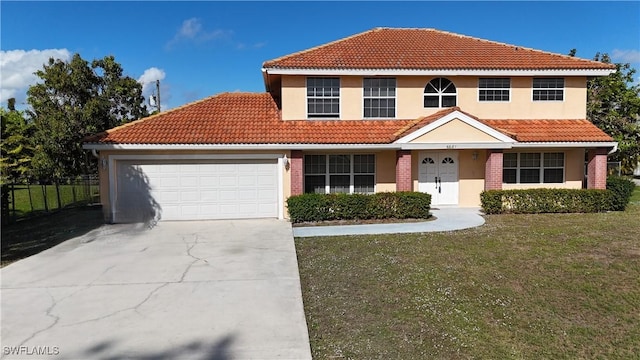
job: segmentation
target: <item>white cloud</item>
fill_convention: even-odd
[[[196,18],[191,18],[184,21],[173,38],[164,46],[168,51],[176,45],[183,42],[191,42],[200,43],[218,39],[231,37],[232,31],[218,29],[210,31],[204,30],[200,19]]]
[[[165,71],[156,67],[152,67],[145,70],[141,76],[136,80],[143,86],[142,93],[146,100],[146,105],[149,111],[153,110],[149,105],[149,99],[151,94],[155,93],[156,89],[156,81],[165,79],[166,75]],[[169,87],[161,83],[161,109],[166,110],[169,108],[165,105],[170,97],[169,91]]]
[[[640,51],[636,50],[626,50],[614,49],[611,54],[612,59],[621,61],[625,63],[635,63],[640,62]]]
[[[49,58],[53,58],[68,61],[71,57],[71,53],[66,49],[45,49],[43,50],[12,50],[6,51],[0,50],[0,102],[4,107],[7,100],[12,97],[16,97],[16,103],[20,104],[26,101],[26,94],[28,87],[37,83],[39,78],[33,73],[42,69],[44,64],[48,62]]]

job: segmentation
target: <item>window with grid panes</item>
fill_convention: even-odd
[[[433,108],[454,107],[457,103],[457,91],[453,82],[445,78],[437,78],[430,81],[426,86],[424,90],[424,108]]]
[[[489,101],[510,101],[510,78],[480,78],[478,86],[479,89],[478,94],[478,100],[482,102]]]
[[[533,101],[563,101],[564,97],[564,78],[533,78]]]
[[[373,193],[375,190],[375,155],[371,154],[356,154],[352,155],[348,154],[332,154],[328,155],[305,155],[304,160],[304,182],[305,193]]]
[[[394,118],[396,115],[396,78],[366,78],[363,80],[364,116],[366,118]]]
[[[340,114],[340,78],[325,78],[311,77],[307,79],[307,114],[309,118],[338,118]]]
[[[544,183],[564,183],[564,153],[560,152],[548,153],[507,153],[503,154],[503,183],[521,184]]]

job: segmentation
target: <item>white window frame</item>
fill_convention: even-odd
[[[438,77],[430,80],[425,86],[423,90],[423,108],[427,109],[446,108],[458,106],[458,98],[457,87],[453,81],[447,78],[443,77]],[[438,107],[429,107],[425,106],[425,101],[427,96],[432,97],[438,97]],[[443,96],[455,96],[455,105],[443,107]],[[437,88],[430,84],[436,80],[440,80],[443,79],[449,81],[450,85],[442,88],[441,80]],[[443,92],[450,87],[449,86],[453,86],[456,91],[453,93],[449,93]],[[427,93],[427,88],[431,85],[436,91],[436,93]]]
[[[397,93],[397,79],[394,77],[363,77],[362,90],[363,99],[362,106],[363,104],[362,111],[363,119],[393,119],[397,117],[398,110]],[[394,101],[394,106],[393,108],[394,112],[394,116],[385,117],[377,116],[366,116],[366,105],[365,107],[366,100],[377,100],[375,99],[381,100],[386,99],[384,100],[393,99]],[[365,95],[365,85],[368,80],[393,80],[395,84],[394,89],[394,96],[385,95],[387,96],[376,95],[378,96]]]
[[[342,154],[340,153],[327,153],[319,154],[314,153],[305,155],[304,159],[306,163],[306,156],[325,156],[325,172],[322,174],[307,174],[304,164],[303,165],[303,180],[304,178],[303,189],[306,194],[306,183],[307,175],[312,176],[316,176],[325,175],[325,183],[324,194],[331,194],[331,182],[330,180],[332,175],[349,175],[349,190],[348,194],[356,194],[354,181],[356,175],[360,175],[373,176],[373,192],[363,194],[371,194],[376,193],[377,186],[376,173],[377,164],[376,161],[376,155],[371,153]],[[374,171],[371,173],[366,173],[362,172],[356,173],[354,171],[354,157],[358,155],[364,155],[373,156]],[[349,156],[350,168],[348,173],[336,173],[330,172],[330,156]]]
[[[533,102],[564,102],[566,96],[566,92],[565,90],[566,86],[566,82],[565,78],[559,77],[533,77],[532,80],[532,93],[531,98]],[[550,90],[556,91],[560,90],[562,93],[562,100],[554,99],[535,99],[536,91],[548,91]],[[535,87],[536,81],[551,80],[551,79],[556,80],[562,80],[562,87]]]
[[[504,174],[503,177],[503,184],[519,184],[523,185],[538,184],[562,184],[566,183],[566,153],[558,151],[548,152],[519,152],[515,153],[511,152],[503,154],[515,154],[517,163],[516,167],[506,167],[503,161],[503,174],[505,170],[516,170],[516,182],[512,183],[504,183]],[[521,164],[521,154],[536,154],[540,155],[540,163],[538,167],[523,167]],[[539,169],[539,182],[528,182],[522,183],[520,171],[524,169]],[[554,169],[562,169],[562,182],[544,182],[544,171],[547,169],[551,170]],[[562,166],[545,166],[545,156],[551,154],[562,154]]]
[[[511,78],[478,78],[478,102],[507,102],[507,103],[511,101]],[[508,100],[495,100],[497,99],[490,100],[486,100],[481,99],[481,95],[483,91],[498,91],[502,92],[506,90],[507,94]],[[494,80],[502,80],[500,81],[507,80],[507,87],[481,87],[483,81]]]
[[[305,110],[307,114],[307,119],[311,119],[316,120],[318,119],[323,120],[340,119],[341,115],[341,81],[340,77],[307,77],[305,81],[305,87],[306,105]],[[338,96],[328,95],[308,95],[309,81],[313,79],[314,80],[338,80]],[[330,113],[309,113],[309,99],[318,99],[325,100],[338,99],[338,114]]]

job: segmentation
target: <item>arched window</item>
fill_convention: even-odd
[[[449,80],[445,78],[437,78],[430,81],[426,86],[424,92],[424,108],[432,108],[451,107],[456,106],[457,92],[455,85]]]

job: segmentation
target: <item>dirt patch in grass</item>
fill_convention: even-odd
[[[82,235],[104,224],[101,206],[87,206],[62,210],[52,214],[30,218],[2,227],[1,258],[1,268],[13,262],[38,253],[74,237]]]
[[[314,358],[393,359],[461,359],[476,358],[499,359],[546,358],[634,358],[640,353],[640,264],[638,256],[640,225],[640,205],[632,204],[626,211],[592,214],[486,215],[486,224],[477,228],[451,232],[296,239],[304,302]]]

